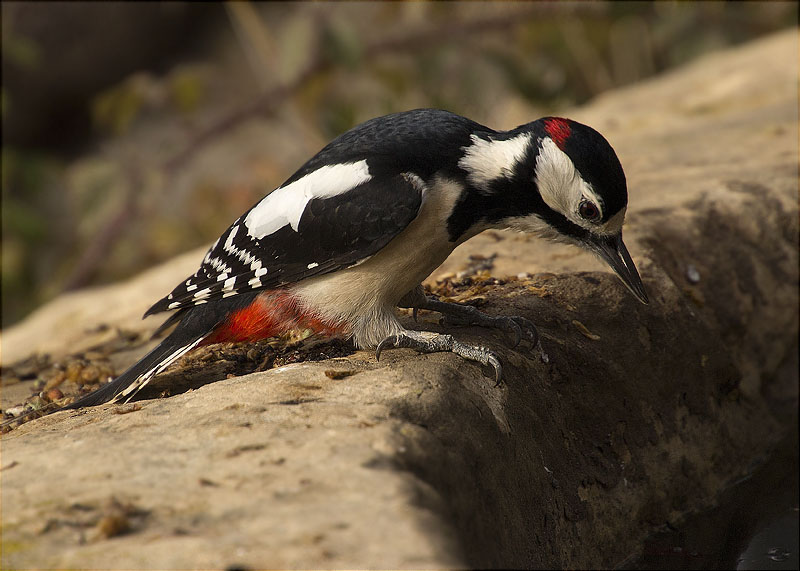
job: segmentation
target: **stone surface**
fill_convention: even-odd
[[[505,360],[506,381],[497,387],[480,367],[448,354],[419,355],[407,350],[386,351],[379,364],[366,351],[331,361],[298,364],[220,381],[165,399],[65,413],[33,421],[2,437],[3,567],[217,568],[226,566],[331,568],[520,567],[611,567],[638,549],[645,534],[710,503],[726,485],[745,474],[793,424],[797,406],[798,266],[798,211],[797,31],[791,30],[739,48],[717,53],[655,80],[609,94],[570,115],[596,126],[613,144],[626,168],[631,197],[625,235],[652,299],[642,307],[606,270],[585,254],[502,233],[485,233],[462,246],[434,276],[463,268],[469,254],[496,254],[494,275],[548,271],[557,274],[498,286],[486,295],[486,312],[525,315],[538,323],[551,362],[543,364],[525,346],[511,349],[502,335],[473,328],[452,330],[462,340],[489,345]],[[137,321],[145,307],[193,269],[196,251],[127,283],[58,299],[3,336],[4,363],[35,350],[68,353],[99,325],[153,328],[158,324]],[[354,372],[335,381],[324,373],[331,370]],[[440,330],[433,316],[424,316],[422,326]],[[531,117],[508,117],[514,125]]]

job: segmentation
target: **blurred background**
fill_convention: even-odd
[[[495,128],[507,128],[584,103],[605,91],[645,79],[713,50],[737,44],[797,23],[796,2],[723,3],[719,2],[439,3],[407,2],[357,3],[94,3],[2,2],[2,327],[13,324],[39,305],[63,291],[119,280],[195,246],[211,243],[236,217],[276,186],[333,137],[370,117],[417,107],[443,107]]]

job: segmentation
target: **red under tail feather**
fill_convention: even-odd
[[[292,295],[285,291],[270,291],[260,295],[248,306],[234,312],[203,341],[202,345],[224,342],[236,342],[253,341],[279,335],[293,329],[309,329],[324,335],[333,335],[345,332],[344,328],[324,321],[318,316],[303,310]]]

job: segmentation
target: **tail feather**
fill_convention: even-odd
[[[165,369],[176,360],[200,344],[207,335],[204,334],[188,341],[183,339],[178,343],[172,336],[168,337],[140,360],[111,382],[71,404],[67,405],[62,409],[76,409],[84,407],[94,406],[108,402],[118,402],[124,399],[129,400],[140,390],[156,375]]]
[[[48,411],[47,414],[60,411],[94,406],[109,402],[116,402],[123,399],[130,399],[154,377],[183,355],[199,345],[207,338],[210,332],[206,329],[202,329],[197,333],[188,335],[179,328],[146,355],[111,382],[106,384],[97,390],[70,404],[54,410]],[[24,418],[42,412],[38,410],[28,410],[20,415],[4,420],[0,426],[5,427],[17,422]]]
[[[157,346],[153,350],[111,382],[90,394],[67,406],[63,409],[74,409],[130,399],[154,377],[183,355],[209,339],[218,326],[226,320],[231,313],[251,304],[259,292],[248,293],[218,300],[213,303],[199,305],[181,310],[174,314],[158,329],[158,334],[177,322],[177,327]]]

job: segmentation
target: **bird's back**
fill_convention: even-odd
[[[470,136],[477,131],[493,132],[493,130],[469,119],[444,110],[434,109],[416,109],[371,119],[349,130],[332,141],[306,163],[285,182],[284,186],[327,164],[338,164],[358,161],[369,156],[370,173],[377,176],[382,169],[390,169],[396,172],[412,172],[425,179],[440,171],[444,165],[455,165],[463,147],[470,144]]]

